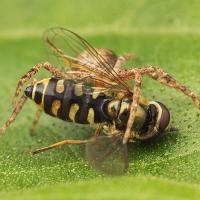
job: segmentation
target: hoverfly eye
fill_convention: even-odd
[[[160,116],[159,124],[158,128],[159,126],[159,131],[161,131],[161,132],[165,130],[169,123],[170,119],[170,115],[169,111],[166,107],[166,106],[159,102],[156,102],[159,104],[160,108],[161,115]]]

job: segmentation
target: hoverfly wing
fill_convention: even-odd
[[[122,143],[122,137],[118,135],[119,136],[99,136],[91,139],[86,145],[86,158],[91,166],[98,170],[99,171],[105,174],[112,175],[121,175],[125,173],[128,167],[128,163],[127,146]]]
[[[62,67],[62,71],[71,69],[76,66],[77,69],[77,65],[80,65],[80,69],[82,67],[75,58],[78,53],[77,51],[75,54],[75,50],[73,46],[73,40],[67,38],[63,29],[64,28],[54,27],[56,28],[51,28],[45,31],[43,37],[49,61],[56,66]],[[70,54],[71,56],[71,57],[69,56]],[[66,52],[67,54],[64,53]]]
[[[113,68],[113,65],[108,62],[102,55],[85,40],[77,34],[69,30],[59,27],[58,27],[48,29],[45,33],[44,36],[45,43],[47,47],[48,55],[54,55],[54,60],[57,59],[59,65],[64,67],[66,71],[67,70],[86,72],[93,78],[103,79],[107,79],[109,83],[113,87],[117,87],[130,93],[129,87],[126,82],[124,82]],[[63,64],[60,63],[65,63]]]

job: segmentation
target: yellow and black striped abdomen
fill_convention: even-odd
[[[42,107],[45,112],[50,115],[61,119],[67,121],[74,122],[82,124],[86,124],[90,123],[90,124],[110,121],[109,117],[105,113],[103,107],[105,103],[110,98],[106,96],[99,93],[93,93],[92,89],[83,83],[76,83],[72,80],[68,80],[53,78],[48,79],[44,79],[35,83],[34,85],[27,88],[25,92],[26,95],[35,101],[35,103]]]

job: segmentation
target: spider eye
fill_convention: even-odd
[[[159,131],[161,132],[165,130],[169,123],[170,119],[170,115],[169,111],[166,107],[166,106],[159,102],[156,102],[159,104],[160,108],[159,107],[160,117],[158,127]]]

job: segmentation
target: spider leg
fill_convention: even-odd
[[[128,120],[126,129],[123,139],[123,144],[126,144],[129,139],[130,139],[131,135],[131,129],[133,125],[135,118],[140,98],[141,92],[141,85],[142,77],[140,73],[135,73],[135,82],[133,94],[132,100],[133,100],[131,104],[129,119]],[[134,138],[134,135],[133,136]]]
[[[32,123],[30,130],[30,135],[33,136],[34,134],[34,133],[36,126],[38,123],[40,119],[41,115],[43,111],[41,108],[38,108],[36,113],[35,116],[35,117]]]
[[[122,67],[125,62],[129,60],[133,60],[137,58],[137,56],[136,55],[131,53],[127,53],[127,54],[120,55],[117,60],[115,64],[113,69],[117,72],[123,69],[122,68]]]
[[[16,104],[16,100],[20,93],[22,89],[22,88],[26,82],[30,80],[39,70],[43,68],[50,72],[53,76],[58,77],[64,77],[62,78],[66,77],[66,74],[53,66],[48,63],[44,63],[36,65],[29,70],[24,76],[22,76],[17,85],[15,94],[13,98],[12,103],[12,104],[14,108]]]
[[[147,75],[153,79],[164,85],[169,86],[167,87],[173,88],[182,93],[191,98],[195,105],[200,109],[200,98],[184,85],[182,84],[176,80],[162,69],[160,68],[150,67],[145,68],[141,69],[142,73]]]
[[[6,122],[0,129],[0,136],[3,135],[3,134],[5,131],[10,125],[11,124],[14,122],[17,116],[23,107],[27,99],[27,98],[24,94],[19,100],[18,104],[17,105],[13,111],[11,115]]]
[[[180,92],[191,98],[195,105],[200,109],[200,97],[199,97],[187,87],[178,81],[176,80],[162,69],[160,68],[149,66],[150,67],[145,67],[135,68],[125,71],[121,71],[119,74],[120,78],[125,81],[135,79],[135,73],[137,73],[137,72],[141,74],[141,76],[146,75],[162,84],[175,89]]]

